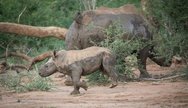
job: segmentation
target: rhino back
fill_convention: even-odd
[[[80,49],[86,48],[95,45],[92,43],[99,42],[105,39],[105,35],[104,30],[106,29],[112,24],[117,22],[121,27],[121,28],[125,33],[123,36],[124,39],[128,39],[128,37],[137,36],[138,36],[145,39],[150,39],[152,38],[150,33],[144,20],[140,15],[134,14],[97,14],[93,13],[86,17],[89,17],[89,22],[87,19],[87,23],[84,23],[84,20],[82,21],[83,23],[81,24],[80,25],[75,22],[73,22],[73,23],[69,29],[69,31],[66,36],[66,40],[65,42],[68,50],[77,48]]]
[[[98,55],[111,54],[111,51],[109,49],[101,47],[97,47],[93,46],[93,47],[86,48],[86,49],[79,50],[75,50],[63,51],[65,50],[60,51],[57,53],[58,57],[56,58],[56,62],[61,63],[62,65],[62,63],[67,65],[74,64],[76,62],[80,62],[88,59],[89,58],[97,57],[101,59],[102,56],[100,56]]]
[[[103,58],[106,55],[110,55],[114,56],[113,55],[110,51],[110,50],[105,48],[99,47],[91,47],[81,50],[72,50],[64,52],[64,59],[57,58],[59,59],[57,60],[63,60],[58,62],[60,64],[61,68],[67,71],[66,69],[71,68],[76,65],[77,66],[81,67],[83,71],[82,75],[86,75],[90,73],[95,71],[100,68]]]

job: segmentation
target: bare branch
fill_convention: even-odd
[[[10,65],[6,62],[4,61],[0,63],[0,74],[4,73],[8,70],[10,69],[13,70],[17,70],[15,71],[19,72],[18,69],[26,69],[27,71],[27,67],[25,65],[19,64],[14,65]]]
[[[16,64],[18,65],[12,65],[8,67],[11,69],[17,69],[15,68],[26,69],[27,71],[27,66],[20,64]]]
[[[0,32],[11,33],[22,35],[25,35],[30,36],[43,38],[44,37],[56,37],[56,38],[64,40],[65,38],[65,36],[68,30],[65,28],[56,27],[52,26],[48,27],[42,27],[32,26],[20,24],[12,23],[4,22],[0,22]]]
[[[46,52],[37,56],[33,58],[29,65],[26,67],[28,67],[28,71],[32,66],[32,65],[38,62],[42,61],[47,58],[52,57],[53,53],[52,51],[48,51],[50,52]]]
[[[141,80],[148,81],[160,81],[174,79],[180,77],[186,76],[186,74],[184,73],[182,74],[180,74],[168,77],[159,79],[149,78],[144,78]]]
[[[32,61],[32,58],[22,53],[18,52],[8,52],[4,53],[4,54],[0,56],[0,58],[4,58],[14,56],[19,57],[27,61]]]
[[[34,65],[36,63],[42,61],[47,58],[52,57],[53,52],[52,51],[49,51],[44,53],[37,56],[36,57],[31,57],[27,55],[19,52],[8,52],[2,55],[2,56],[0,56],[0,58],[12,57],[11,56],[20,57],[21,59],[23,59],[29,62],[27,65],[21,65],[22,64],[12,65],[12,66],[10,66],[6,63],[7,65],[5,66],[4,64],[5,64],[3,61],[2,63],[4,63],[4,64],[2,64],[0,63],[0,65],[2,65],[3,66],[4,65],[4,67],[6,67],[6,70],[8,70],[8,69],[13,69],[16,70],[16,68],[27,69],[27,70],[30,70],[33,64]]]

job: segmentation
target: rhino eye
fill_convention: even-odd
[[[48,65],[45,65],[45,68],[48,68]]]

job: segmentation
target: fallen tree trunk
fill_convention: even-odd
[[[32,66],[33,65],[38,62],[43,61],[44,59],[52,57],[53,52],[52,51],[48,51],[48,52],[43,53],[35,57],[31,57],[25,54],[18,52],[10,52],[4,53],[4,54],[0,56],[0,58],[6,58],[14,56],[14,57],[18,57],[27,61],[29,63],[25,64],[21,64],[9,65],[6,61],[0,62],[0,73],[4,73],[5,71],[10,69],[18,71],[16,70],[19,69],[23,69],[30,70]]]
[[[23,59],[27,61],[31,61],[32,58],[28,56],[25,54],[18,52],[7,52],[2,55],[0,55],[0,58],[5,58],[13,56],[22,58]]]
[[[53,53],[52,51],[48,51],[48,52],[43,53],[31,59],[29,65],[27,66],[28,70],[30,70],[32,66],[32,65],[36,63],[44,60],[44,59],[52,57]]]
[[[0,62],[0,74],[2,74],[6,72],[8,70],[14,70],[19,73],[19,70],[17,69],[26,69],[27,70],[28,69],[27,66],[21,64],[9,65],[7,62],[3,61],[4,62]]]
[[[48,27],[42,27],[32,26],[20,24],[12,23],[4,22],[0,22],[0,32],[11,33],[15,34],[24,35],[30,36],[43,38],[44,37],[51,37],[49,36],[64,40],[65,38],[65,36],[68,30],[65,28],[56,27],[52,26]]]

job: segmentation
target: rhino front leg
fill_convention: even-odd
[[[82,70],[77,68],[76,67],[75,71],[72,71],[72,78],[74,89],[71,93],[71,95],[81,94],[80,93],[79,91],[80,87],[81,87],[86,90],[87,90],[88,86],[87,86],[85,81],[80,82],[80,81]]]
[[[66,76],[66,78],[65,82],[64,82],[66,86],[73,86],[73,82],[71,77],[70,76]],[[79,86],[85,90],[89,89],[88,88],[88,87],[85,80],[81,80],[83,81],[79,83],[81,84],[78,84]]]
[[[79,91],[80,87],[81,86],[79,86],[81,74],[80,75],[81,72],[76,71],[72,71],[72,77],[71,75],[72,78],[74,89],[71,93],[71,95],[81,94],[80,93]]]

